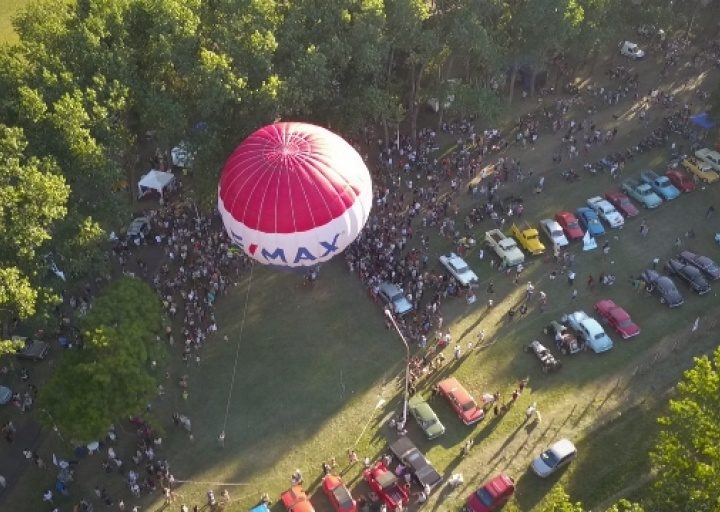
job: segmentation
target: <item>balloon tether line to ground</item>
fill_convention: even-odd
[[[239,351],[244,329],[250,294],[253,274],[255,264],[251,263],[250,271],[247,288],[244,307],[236,347],[236,351],[231,380],[228,395],[222,431],[221,434],[224,437],[226,430],[234,384],[236,376],[239,357]]]

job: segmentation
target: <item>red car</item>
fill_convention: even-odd
[[[627,195],[617,190],[612,190],[605,194],[606,199],[626,218],[638,216],[639,212],[635,205],[632,203]]]
[[[371,467],[363,471],[363,476],[371,488],[381,499],[390,511],[395,511],[400,506],[404,507],[409,502],[409,496],[408,492],[391,470],[382,462],[382,461],[378,461]]]
[[[322,484],[323,490],[331,503],[335,512],[357,512],[357,506],[356,502],[343,482],[342,479],[337,476],[328,474],[323,479]]]
[[[303,488],[301,485],[296,485],[281,494],[281,501],[288,512],[316,512]]]
[[[628,339],[639,334],[640,330],[639,326],[633,322],[629,314],[622,308],[618,306],[610,299],[606,299],[600,301],[595,304],[595,309],[601,318],[608,323],[621,335],[623,339]]]
[[[696,186],[692,178],[685,172],[681,170],[677,169],[667,170],[666,175],[670,181],[676,188],[682,192],[689,192],[695,189]]]
[[[562,211],[555,214],[555,219],[560,225],[564,231],[568,239],[570,240],[583,239],[584,233],[578,222],[578,220],[575,215],[568,211]]]
[[[474,399],[462,386],[455,378],[451,377],[439,382],[437,386],[440,394],[446,398],[455,412],[465,425],[471,425],[480,421],[484,418],[485,414],[482,408],[478,407]]]
[[[501,508],[510,498],[513,494],[515,490],[514,480],[510,477],[504,474],[496,475],[492,480],[487,482],[470,496],[467,501],[466,509],[470,512],[492,512]]]

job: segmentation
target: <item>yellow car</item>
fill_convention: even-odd
[[[540,240],[538,230],[528,225],[521,229],[514,223],[511,228],[511,234],[526,251],[533,255],[539,255],[544,253],[546,249],[544,244]]]
[[[713,169],[710,165],[705,163],[694,157],[689,157],[684,159],[683,159],[681,164],[686,170],[706,183],[712,183],[720,179],[720,175],[716,172]]]

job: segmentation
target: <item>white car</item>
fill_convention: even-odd
[[[542,219],[540,222],[541,229],[554,246],[562,248],[568,245],[569,243],[559,223],[552,219]]]
[[[587,205],[596,212],[596,214],[608,224],[612,228],[622,228],[624,225],[624,218],[615,208],[610,202],[604,199],[599,196],[595,196],[587,200]]]
[[[473,272],[462,258],[454,253],[448,253],[450,254],[440,256],[440,262],[461,285],[466,287],[472,284],[476,284],[479,280],[477,275]]]
[[[571,462],[577,456],[577,450],[573,443],[567,439],[561,439],[555,443],[533,460],[531,464],[531,469],[539,476],[543,478],[547,477]]]
[[[714,169],[715,171],[720,172],[720,153],[710,149],[706,148],[702,148],[695,152],[695,156],[702,161]]]
[[[596,353],[601,353],[613,349],[613,343],[598,321],[588,315],[583,311],[577,311],[568,315],[562,319],[565,322],[584,340],[585,344],[589,347]]]
[[[629,41],[622,41],[619,46],[620,54],[624,56],[632,59],[637,60],[641,59],[645,57],[645,52],[639,48],[637,44]]]
[[[378,293],[385,303],[386,303],[392,308],[392,312],[398,316],[402,316],[413,311],[413,305],[408,300],[399,286],[389,282],[382,282],[379,286]]]

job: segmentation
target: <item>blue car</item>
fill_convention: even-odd
[[[589,231],[592,237],[596,237],[605,234],[605,230],[596,213],[591,209],[587,207],[581,207],[576,210],[576,215],[584,231]]]
[[[646,170],[641,172],[640,177],[641,181],[649,185],[657,195],[659,195],[663,200],[668,201],[679,197],[681,193],[671,182],[667,176],[660,176],[652,170]]]

